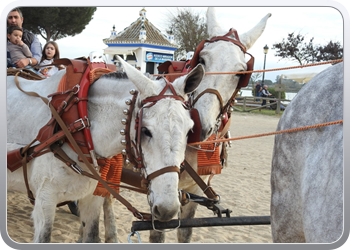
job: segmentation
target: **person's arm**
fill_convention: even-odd
[[[28,58],[32,58],[32,54],[28,46],[24,43],[23,43],[21,47],[22,47],[22,51],[24,55]]]
[[[41,44],[36,35],[30,47],[30,49],[32,53],[32,57],[24,58],[26,59],[21,59],[19,60],[15,63],[17,68],[23,68],[29,65],[29,66],[33,66],[37,65],[40,61],[42,56],[42,53]]]
[[[31,57],[32,65],[32,66],[37,65],[40,61],[42,57],[42,49],[41,44],[36,35],[31,45],[30,49],[32,53],[32,59]]]

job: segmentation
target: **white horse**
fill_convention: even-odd
[[[76,173],[56,158],[50,152],[34,159],[28,163],[28,177],[30,188],[35,197],[35,204],[32,215],[35,229],[34,242],[50,242],[52,228],[55,212],[55,208],[58,203],[71,200],[79,200],[80,217],[83,227],[83,242],[99,242],[98,221],[103,199],[92,195],[97,183],[96,181]],[[123,138],[119,131],[124,128],[120,121],[124,118],[123,111],[126,107],[125,100],[131,96],[130,89],[137,89],[139,92],[132,118],[134,123],[136,114],[141,105],[141,101],[148,97],[158,95],[165,85],[164,79],[153,81],[119,58],[126,72],[128,78],[118,78],[116,73],[107,74],[99,78],[90,88],[88,95],[88,115],[91,122],[91,132],[96,154],[102,157],[109,158],[120,153],[124,147],[120,142]],[[168,97],[160,100],[154,105],[143,110],[142,131],[141,136],[143,159],[146,167],[145,172],[149,175],[160,169],[169,166],[175,166],[179,168],[184,159],[188,131],[192,128],[193,124],[188,111],[183,107],[183,102],[173,98]],[[7,77],[7,103],[8,151],[19,147],[35,138],[40,128],[47,123],[51,116],[50,110],[40,99],[29,96],[19,91],[15,85],[14,77]],[[153,179],[148,187],[152,195],[152,211],[154,218],[163,221],[170,220],[179,213],[180,206],[178,188],[178,172],[167,172]],[[19,78],[20,86],[27,91],[33,91],[44,96],[56,92],[59,81],[65,73],[64,70],[43,81],[31,81]],[[188,94],[196,89],[204,74],[203,67],[200,66],[186,76],[180,78],[172,84],[177,94],[186,100]],[[13,172],[7,171],[7,188],[26,192],[23,181],[23,174],[20,169]],[[65,143],[62,147],[69,157],[79,163],[77,154]],[[88,168],[83,164],[78,163],[80,167],[89,173]],[[174,95],[168,89],[165,95]],[[135,136],[132,131],[131,138]]]
[[[247,67],[245,58],[241,48],[234,44],[226,41],[217,41],[204,47],[200,54],[200,61],[207,72],[232,72],[245,71]],[[201,140],[205,140],[211,135],[216,132],[217,117],[220,112],[220,105],[216,95],[209,94],[205,94],[198,100],[194,106],[199,112],[202,127],[201,136]],[[238,75],[208,75],[203,77],[203,79],[197,90],[193,94],[194,98],[206,89],[211,88],[216,89],[221,96],[225,105],[229,100],[237,86],[240,76]],[[267,20],[272,14],[268,14],[254,27],[247,32],[239,35],[241,41],[248,51],[264,31]],[[227,30],[222,29],[216,19],[215,8],[208,8],[207,15],[207,21],[209,38],[216,36],[221,36],[227,33]],[[179,189],[202,196],[203,192],[187,173],[183,171],[179,183]],[[197,207],[197,203],[191,202],[181,208],[181,219],[193,218]],[[178,242],[182,243],[191,242],[192,228],[178,228]],[[197,170],[197,152],[194,148],[187,147],[186,152],[186,159],[195,170]],[[165,242],[165,234],[158,231],[151,231],[149,242]],[[113,236],[115,233],[107,230],[116,228],[114,220],[105,221],[106,227],[106,233]],[[113,218],[113,213],[112,206],[107,204],[104,208],[104,213]],[[83,205],[79,200],[79,208]],[[204,177],[205,181],[208,178]]]
[[[247,66],[244,54],[239,46],[227,41],[217,41],[212,43],[208,43],[199,54],[200,58],[199,61],[204,67],[206,72],[237,72],[246,70]],[[220,113],[220,104],[217,95],[206,93],[199,98],[193,107],[198,110],[202,128],[200,141],[204,141],[214,133],[216,133],[217,128],[216,124],[222,120],[218,117]],[[198,88],[192,93],[194,99],[207,89],[216,89],[221,96],[224,105],[229,102],[239,81],[240,75],[205,75]],[[240,40],[248,51],[264,31],[266,23],[271,14],[268,14],[254,27],[247,32],[239,35]],[[216,18],[215,8],[209,7],[207,11],[207,22],[209,39],[216,36],[223,36],[229,31],[222,29]],[[181,175],[178,189],[202,196],[203,192],[185,170]],[[181,207],[181,219],[193,218],[198,204],[194,202],[191,202],[186,205]],[[177,234],[179,243],[187,243],[191,241],[192,233],[192,228],[179,228]],[[191,147],[187,147],[185,158],[194,169],[197,170],[197,151]],[[164,242],[165,237],[163,232],[155,231],[150,231],[150,242]],[[229,38],[235,39],[234,35]],[[207,176],[203,179],[207,180]]]
[[[342,236],[343,228],[343,125],[338,124],[325,127],[291,133],[276,135],[273,154],[271,180],[272,195],[271,200],[271,228],[274,242],[298,243],[302,242],[317,243],[331,243],[336,241]],[[281,130],[341,120],[343,119],[343,62],[322,71],[304,86],[286,109],[279,122],[277,130]]]

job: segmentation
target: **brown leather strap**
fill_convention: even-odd
[[[208,198],[216,200],[218,199],[218,196],[211,187],[206,184],[194,170],[186,160],[185,159],[183,166],[188,173],[199,186],[207,196]]]
[[[24,156],[22,160],[23,172],[25,184],[27,191],[27,195],[31,203],[32,205],[33,203],[33,206],[35,201],[34,196],[30,189],[29,184],[28,178],[27,165],[27,151],[25,151],[24,154]]]
[[[165,173],[170,172],[178,172],[176,173],[180,174],[180,169],[176,166],[169,166],[164,168],[163,168],[156,171],[152,173],[147,176],[147,180],[150,181],[155,178]]]
[[[60,126],[66,137],[79,156],[91,172],[94,179],[99,181],[117,200],[127,207],[127,209],[133,213],[133,215],[139,219],[150,220],[152,219],[152,215],[145,213],[141,213],[135,208],[126,200],[121,196],[104,181],[99,175],[94,168],[87,159],[74,139],[72,135],[64,122],[60,116],[57,112],[54,106],[50,103],[48,99],[41,96],[35,92],[25,91],[20,87],[19,82],[17,78],[18,74],[16,74],[15,78],[15,82],[18,89],[24,93],[32,96],[41,98],[49,107],[54,118]],[[30,147],[36,140],[35,140],[30,144],[29,144],[24,148],[23,153],[26,157],[23,157],[23,168],[25,183],[27,189],[28,197],[34,205],[34,197],[30,189],[28,180],[27,171],[27,151]]]
[[[194,100],[191,105],[194,106],[194,105],[198,100],[200,97],[207,93],[215,94],[219,100],[220,104],[220,110],[223,110],[223,102],[222,98],[220,94],[217,90],[213,89],[206,89],[198,95]]]
[[[103,180],[94,168],[87,159],[68,130],[62,119],[51,104],[49,104],[51,111],[57,122],[61,127],[61,128],[65,133],[67,138],[79,156],[81,158],[92,174],[113,196],[125,206],[127,207],[127,209],[133,213],[133,215],[139,219],[145,219],[149,220],[153,217],[152,216],[148,214],[142,214],[135,208],[125,199],[107,184],[105,180]]]
[[[90,178],[98,181],[98,180],[94,175],[87,172],[77,166],[76,162],[71,159],[63,150],[59,145],[55,144],[51,146],[52,150],[53,154],[54,152],[54,156],[63,162],[73,170],[79,174],[83,175]],[[128,186],[118,184],[106,181],[107,184],[110,185],[122,188],[130,189],[130,190],[145,194],[148,192],[147,190],[140,187],[141,188],[136,188]]]
[[[48,99],[43,97],[39,95],[35,92],[27,91],[25,91],[20,87],[18,79],[18,76],[20,72],[18,72],[15,76],[15,81],[17,88],[21,91],[26,94],[34,97],[38,97],[42,99],[45,104],[48,104],[49,102],[49,100]]]

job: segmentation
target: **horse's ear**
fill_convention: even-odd
[[[208,7],[206,17],[207,15],[207,30],[209,37],[209,39],[216,36],[224,35],[223,31],[222,31],[221,27],[218,23],[216,17],[216,11],[214,7]]]
[[[247,50],[253,46],[253,45],[263,32],[265,28],[268,18],[271,17],[271,14],[269,13],[253,28],[247,32],[241,35],[240,34],[240,39],[241,43],[245,46]]]
[[[204,67],[200,64],[198,64],[195,68],[190,71],[185,78],[183,77],[179,78],[174,81],[173,86],[177,88],[178,95],[179,93],[184,94],[182,95],[188,94],[196,90],[202,80],[205,73]],[[184,79],[183,81],[182,83],[182,79]]]
[[[185,83],[184,92],[187,94],[192,92],[196,90],[203,78],[205,74],[205,72],[204,68],[202,64],[198,64],[195,68],[190,71],[190,73],[186,76]]]
[[[118,55],[117,58],[121,63],[128,77],[135,85],[140,92],[140,94],[146,96],[150,96],[155,95],[155,87],[154,82],[138,70],[126,62],[121,58]]]

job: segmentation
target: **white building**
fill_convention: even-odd
[[[167,36],[161,33],[161,31],[154,26],[146,17],[146,10],[142,9],[139,13],[139,18],[128,27],[126,27],[122,32],[116,33],[114,25],[109,38],[103,39],[103,41],[108,47],[104,49],[104,53],[108,59],[108,63],[113,62],[119,67],[115,56],[119,55],[130,64],[141,70],[141,72],[147,72],[151,74],[157,74],[158,72],[157,67],[162,63],[169,60],[174,60],[174,52],[178,47],[174,42],[174,36],[171,34]]]

